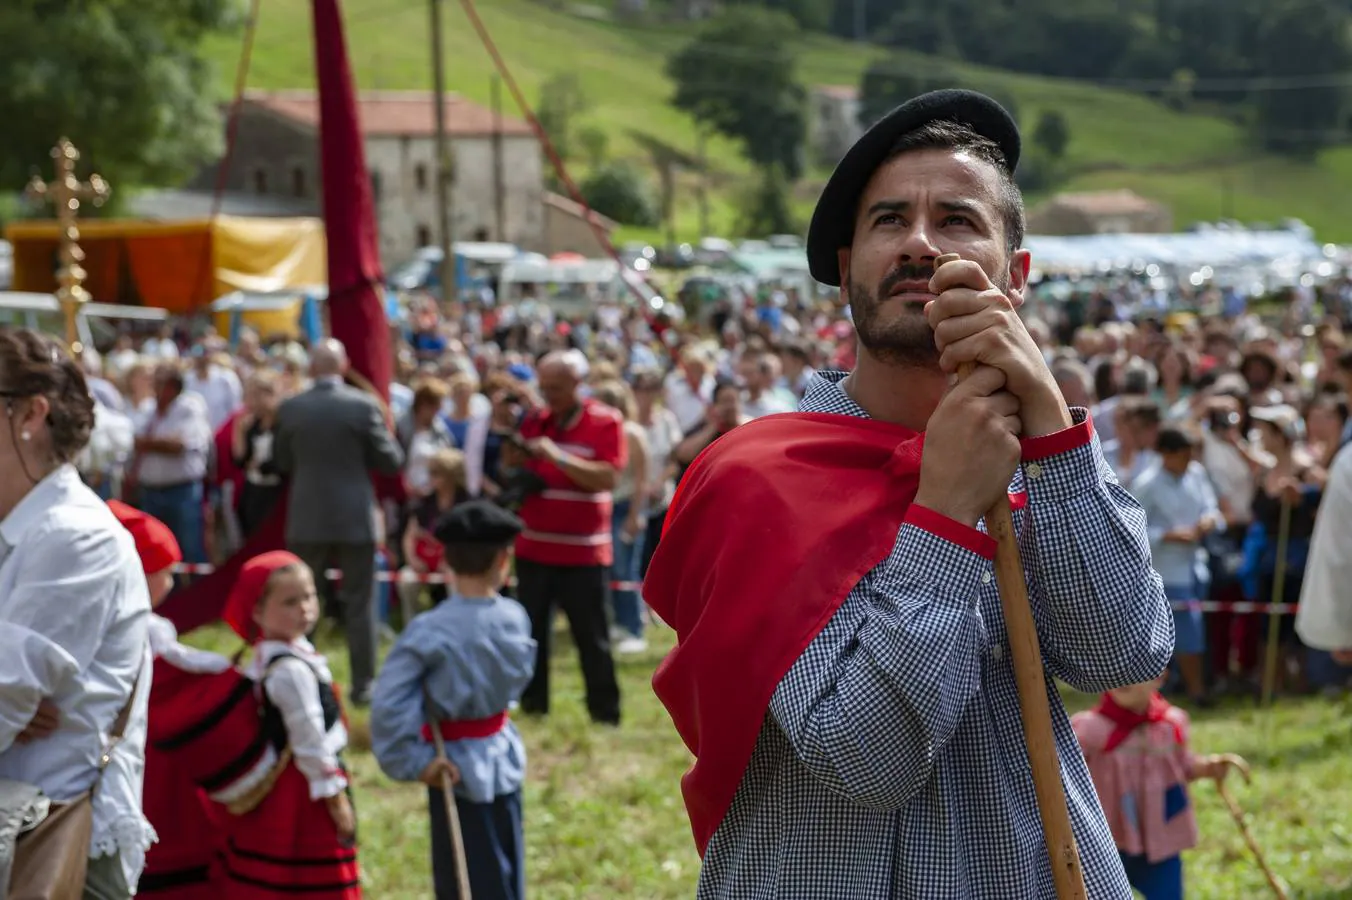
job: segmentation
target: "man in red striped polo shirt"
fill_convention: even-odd
[[[588,371],[587,358],[577,349],[546,354],[537,366],[539,389],[547,407],[528,416],[519,430],[529,456],[524,465],[542,479],[544,488],[528,497],[519,511],[525,527],[516,543],[518,598],[530,615],[538,656],[533,679],[520,699],[524,712],[548,713],[550,639],[556,603],[563,608],[580,655],[589,713],[596,723],[619,724],[620,700],[611,653],[606,612],[613,551],[611,541],[612,489],[628,460],[620,415],[605,405],[581,397],[579,388]]]

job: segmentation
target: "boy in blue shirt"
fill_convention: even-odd
[[[511,548],[523,524],[515,515],[489,502],[475,501],[455,505],[437,524],[433,532],[445,549],[443,571],[455,577],[449,600],[418,616],[400,636],[375,682],[370,721],[373,749],[382,770],[392,779],[427,783],[436,900],[460,900],[450,848],[450,830],[440,785],[443,771],[452,775],[473,900],[523,900],[525,885],[521,788],[525,779],[525,745],[507,713],[532,678],[536,653],[529,618],[521,604],[498,593],[511,571]],[[448,760],[437,759],[428,719],[435,719],[445,741]]]

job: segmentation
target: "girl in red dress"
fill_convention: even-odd
[[[148,851],[136,894],[155,900],[225,900],[224,890],[212,871],[216,860],[219,831],[207,797],[176,758],[159,749],[152,738],[146,742],[143,812],[158,834],[157,843]],[[132,535],[146,575],[152,608],[158,608],[173,587],[173,567],[183,559],[180,547],[167,524],[116,500],[109,500],[109,508]],[[232,667],[230,661],[222,656],[179,645],[176,630],[168,620],[152,613],[148,633],[155,665],[150,704],[150,734],[156,734],[167,682],[187,673],[220,673]]]
[[[224,619],[254,650],[246,672],[260,687],[265,733],[280,756],[265,797],[248,811],[228,818],[221,864],[230,900],[294,900],[298,895],[317,900],[360,900],[362,895],[356,853],[355,817],[348,791],[348,778],[339,756],[349,738],[327,661],[306,638],[321,613],[312,573],[300,559],[282,550],[257,556],[244,565],[227,602]]]

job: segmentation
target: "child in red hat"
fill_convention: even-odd
[[[313,900],[358,900],[362,896],[355,846],[355,818],[348,791],[348,777],[339,757],[349,738],[327,661],[306,638],[318,619],[320,609],[312,572],[299,558],[282,550],[259,555],[245,563],[231,591],[223,618],[254,650],[246,674],[262,686],[264,731],[281,757],[270,777],[275,779],[260,802],[245,814],[229,817],[222,862],[230,900],[289,900],[300,893]]]
[[[147,740],[142,811],[158,834],[158,841],[148,852],[137,890],[139,896],[168,900],[224,900],[223,887],[211,872],[218,850],[219,830],[204,792],[183,772],[178,762]],[[157,608],[173,588],[173,567],[182,560],[181,548],[167,524],[119,501],[109,500],[108,505],[121,524],[131,533],[147,579],[152,609]],[[167,665],[182,672],[213,673],[227,670],[232,664],[223,656],[187,647],[178,642],[176,629],[168,620],[152,613],[148,631],[156,674],[152,685],[149,716],[153,722],[163,711],[156,702],[162,699],[154,687],[165,677]]]

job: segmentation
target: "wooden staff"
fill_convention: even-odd
[[[1058,900],[1087,900],[1086,888],[1061,776],[1039,643],[1029,601],[1019,548],[1013,526],[1012,513],[1007,493],[1003,493],[985,517],[988,533],[997,541],[996,580],[1001,598],[1022,714],[1022,721],[1040,817],[1048,850]],[[976,367],[967,362],[958,368],[959,380],[967,378]],[[935,260],[936,267],[959,259],[959,254],[943,254]]]
[[[1244,812],[1229,792],[1223,781],[1217,779],[1217,788],[1220,795],[1241,832],[1243,839],[1254,856],[1278,900],[1287,900],[1287,895],[1283,887],[1267,864],[1261,849],[1249,829]],[[1236,768],[1245,780],[1246,784],[1252,782],[1248,765],[1237,757],[1227,755],[1221,758],[1221,761]]]
[[[470,882],[460,822],[450,774],[443,770],[441,786],[447,819],[449,824],[450,840],[458,887],[458,900],[470,900]],[[429,700],[427,704],[427,719],[433,738],[436,753],[438,760],[447,760],[444,741],[440,729],[440,723],[432,713],[432,707]]]
[[[1269,625],[1261,706],[1270,706],[1275,690],[1279,661],[1281,613],[1277,611],[1279,605],[1283,603],[1292,510],[1283,490],[1280,512],[1274,579],[1270,594]]]

